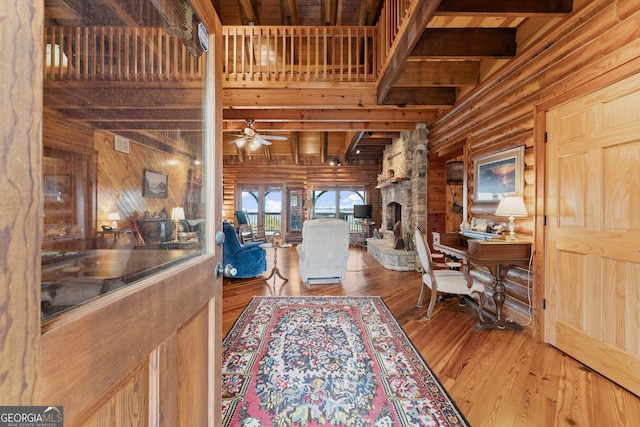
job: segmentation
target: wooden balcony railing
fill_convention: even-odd
[[[45,52],[44,71],[44,80],[112,80],[135,81],[197,80],[203,77],[203,65],[202,60],[191,55],[185,46],[178,38],[167,35],[163,28],[109,27],[46,27],[44,37]]]
[[[260,26],[224,26],[223,31],[224,61],[224,77],[228,82],[295,81],[371,82],[376,80],[379,63],[375,46],[376,34],[376,27],[314,27],[294,26],[282,27]]]
[[[224,57],[223,73],[225,81],[231,85],[235,83],[293,81],[324,82],[375,82],[396,38],[413,0],[395,0],[385,2],[378,24],[374,27],[342,26],[338,27],[280,26],[222,26]],[[44,37],[45,53],[44,73],[45,80],[112,80],[135,81],[194,80],[203,78],[203,59],[192,56],[180,39],[169,35],[160,27],[46,27]]]

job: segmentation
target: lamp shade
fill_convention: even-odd
[[[173,209],[172,207],[171,219],[175,221],[178,221],[185,220],[185,216],[184,209],[183,207],[174,207]]]
[[[303,206],[303,209],[313,209],[314,206],[313,203],[312,199],[305,199]]]
[[[107,219],[109,221],[118,221],[121,219],[118,212],[113,212],[108,214]]]
[[[529,216],[522,197],[516,196],[509,196],[511,197],[506,197],[501,200],[495,213],[496,216],[513,217],[524,217]]]

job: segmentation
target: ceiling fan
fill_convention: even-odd
[[[260,135],[257,131],[252,128],[254,121],[252,120],[246,120],[247,127],[245,127],[241,135],[237,135],[237,138],[229,142],[229,144],[235,143],[239,149],[240,148],[247,145],[251,151],[254,151],[260,147],[260,145],[269,145],[273,144],[268,140],[287,140],[288,138],[283,136],[267,135]]]

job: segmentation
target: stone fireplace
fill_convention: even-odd
[[[373,245],[368,245],[373,256],[387,268],[402,270],[416,270],[415,255],[413,251],[413,227],[418,226],[425,230],[427,218],[427,133],[426,124],[418,123],[415,131],[402,133],[401,137],[385,149],[383,163],[383,170],[378,179],[378,187],[381,193],[382,220],[379,231],[381,237],[380,242],[373,241]],[[394,253],[386,257],[384,251],[389,247],[392,251],[401,252],[393,249],[394,236],[393,227],[400,220],[406,254]],[[396,258],[403,255],[406,260]],[[391,256],[391,266],[389,262],[389,256]]]
[[[392,230],[397,221],[402,221],[402,206],[400,203],[393,201],[388,204],[385,209],[386,213],[385,217],[387,218],[386,230]]]

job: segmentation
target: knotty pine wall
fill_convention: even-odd
[[[194,168],[191,158],[181,154],[170,153],[144,145],[130,139],[129,154],[114,150],[114,133],[102,131],[96,131],[94,135],[94,146],[98,153],[97,219],[98,226],[111,224],[106,218],[108,212],[118,212],[122,220],[119,223],[119,228],[133,228],[132,222],[136,216],[148,212],[153,215],[164,211],[169,219],[173,207],[184,206],[189,170]],[[167,198],[142,197],[143,175],[144,169],[168,175],[168,194]]]
[[[49,111],[45,111],[43,124],[44,132],[44,146],[74,154],[83,154],[93,162],[88,168],[91,174],[86,176],[72,165],[68,165],[67,172],[72,175],[73,182],[82,181],[89,187],[89,198],[93,197],[92,192],[95,187],[95,203],[90,200],[73,201],[72,204],[80,203],[85,205],[85,216],[89,219],[87,237],[91,237],[103,225],[110,225],[112,221],[107,221],[107,213],[116,212],[120,214],[119,228],[132,228],[134,217],[146,211],[150,213],[160,213],[163,209],[170,215],[172,207],[184,206],[189,170],[193,170],[197,175],[202,172],[192,165],[191,158],[181,154],[170,153],[130,140],[129,154],[114,150],[114,133],[102,131],[95,131],[89,126],[76,122],[72,125]],[[168,195],[167,199],[142,197],[143,174],[144,168],[168,175]],[[64,173],[59,170],[54,173]]]
[[[238,184],[247,183],[275,183],[283,186],[283,195],[288,187],[301,187],[308,191],[313,190],[315,186],[336,185],[361,185],[368,186],[370,201],[373,207],[373,220],[376,224],[380,224],[382,210],[381,206],[380,191],[375,188],[377,184],[377,176],[380,172],[380,166],[375,165],[365,166],[344,165],[340,167],[323,166],[269,165],[253,165],[249,167],[241,165],[232,165],[224,164],[223,169],[223,209],[226,219],[233,221],[233,213],[235,209],[237,196],[236,191]]]
[[[533,238],[535,250],[542,247],[544,235],[542,225],[544,185],[544,165],[537,167],[537,162],[544,162],[544,128],[539,128],[545,122],[537,116],[537,106],[570,92],[573,98],[589,92],[593,81],[608,73],[623,76],[640,70],[640,51],[638,42],[640,35],[640,4],[630,0],[596,0],[581,4],[570,17],[551,29],[544,38],[527,46],[507,65],[458,102],[454,108],[430,125],[429,142],[430,155],[435,159],[448,159],[463,151],[468,181],[467,190],[468,215],[486,217],[492,220],[505,221],[492,215],[498,205],[473,202],[473,161],[480,157],[519,146],[525,146],[524,165],[524,199],[530,216],[516,219],[516,232]],[[529,291],[533,291],[534,335],[541,330],[543,290],[536,288],[533,276],[520,269],[513,269],[507,282],[505,310],[508,317],[512,315],[521,321],[527,321]],[[535,270],[539,270],[543,264],[543,254],[536,251]]]

